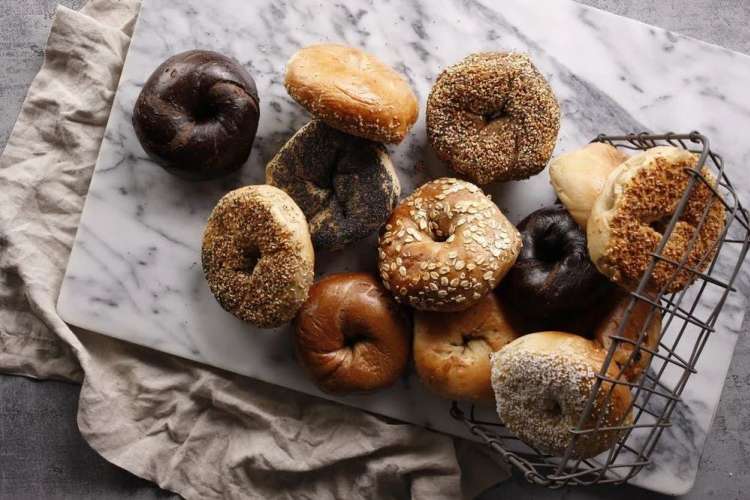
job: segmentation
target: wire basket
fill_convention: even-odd
[[[696,372],[696,363],[714,327],[729,294],[736,291],[733,286],[750,246],[750,220],[725,172],[722,158],[710,150],[708,139],[696,131],[689,134],[668,133],[663,135],[635,134],[623,136],[600,135],[594,141],[632,150],[646,150],[656,146],[669,145],[689,150],[700,155],[699,163],[689,171],[691,178],[636,290],[630,293],[630,299],[622,322],[612,341],[588,401],[576,427],[570,429],[571,442],[563,456],[557,457],[546,454],[521,441],[505,428],[493,412],[487,417],[474,405],[454,402],[451,409],[452,416],[466,424],[471,432],[485,442],[507,462],[521,471],[529,482],[553,488],[571,485],[618,484],[626,482],[651,463],[651,456],[663,431],[672,425],[671,416],[682,404],[681,395],[690,376]],[[714,248],[706,253],[698,269],[690,269],[684,264],[713,203],[708,203],[683,259],[679,263],[662,255],[668,239],[686,207],[689,196],[700,182],[711,188],[713,200],[718,200],[725,206],[727,215],[725,228]],[[616,385],[627,385],[632,393],[633,423],[620,422],[617,426],[605,427],[600,420],[591,428],[581,428],[588,419],[601,386],[604,381],[611,383],[607,396],[608,402]],[[642,351],[651,353],[650,364],[636,383],[606,376],[618,346],[621,342],[633,345],[630,361]],[[661,261],[669,262],[674,269],[673,278],[683,270],[696,277],[692,285],[676,293],[664,293],[667,284],[656,297],[644,293],[655,265]],[[607,451],[593,458],[581,459],[572,457],[575,442],[581,434],[621,429],[619,440]],[[622,336],[630,314],[637,301],[645,301],[651,308],[636,341]],[[658,349],[652,350],[645,346],[645,333],[657,310],[662,313],[662,329]],[[714,187],[701,173],[704,165],[718,180]],[[722,272],[715,264],[722,260]]]

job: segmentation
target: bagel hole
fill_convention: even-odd
[[[451,235],[443,231],[439,228],[438,224],[430,225],[429,232],[430,236],[433,241],[439,243],[446,242]]]
[[[499,109],[482,115],[483,120],[487,123],[491,123],[497,120],[505,118],[508,116],[504,108]]]
[[[666,215],[651,222],[649,225],[653,230],[660,234],[662,234],[666,231],[667,227],[671,221],[672,215]]]
[[[217,116],[218,111],[216,106],[211,102],[204,100],[200,100],[196,105],[193,111],[193,116],[196,122],[203,122],[208,121]]]
[[[545,414],[553,417],[558,416],[562,414],[562,409],[560,405],[557,400],[551,399],[547,399],[543,401],[542,408]]]
[[[563,247],[564,245],[561,237],[556,234],[548,234],[543,238],[542,238],[537,241],[535,250],[537,259],[544,262],[553,263],[560,260],[563,253]]]
[[[465,333],[463,334],[462,334],[460,342],[450,342],[450,346],[451,345],[455,347],[462,347],[464,348],[468,346],[468,344],[475,338],[470,334]]]
[[[242,256],[242,262],[240,267],[241,271],[251,275],[257,265],[260,258],[260,253],[257,248],[253,248],[245,249]]]
[[[344,347],[349,349],[353,349],[357,344],[370,340],[370,337],[366,334],[361,332],[357,332],[352,334],[344,334]]]

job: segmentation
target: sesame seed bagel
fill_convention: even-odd
[[[273,186],[255,185],[234,190],[225,195],[212,211],[203,235],[202,254],[202,265],[210,290],[223,308],[240,319],[262,328],[277,327],[291,320],[305,299],[313,280],[314,255],[306,220],[300,209],[288,195]]]
[[[312,114],[333,127],[350,134],[378,142],[400,143],[417,120],[418,112],[418,101],[405,79],[397,72],[373,56],[357,48],[334,44],[319,44],[300,49],[287,64],[284,84],[290,96]]]
[[[378,265],[384,284],[398,300],[419,310],[436,311],[457,311],[469,308],[495,287],[513,264],[521,248],[520,234],[483,191],[471,183],[451,178],[440,178],[421,186],[396,207],[380,234]]]
[[[306,216],[315,249],[337,250],[376,231],[383,225],[398,201],[400,184],[384,145],[346,134],[316,120],[302,127],[285,145],[266,167],[266,183],[280,188],[292,197]]]
[[[489,293],[469,309],[455,313],[424,312],[416,311],[414,318],[414,357],[416,370],[423,383],[435,393],[447,399],[477,401],[493,401],[494,397],[490,381],[490,354],[498,350],[521,335],[512,327],[508,319],[506,310],[494,293]]]
[[[660,146],[633,156],[611,173],[604,188],[595,203],[587,225],[588,249],[592,260],[600,272],[616,283],[631,291],[637,287],[681,198],[686,190],[691,176],[688,171],[697,165],[698,157],[687,150],[668,146]],[[723,204],[714,196],[712,190],[702,182],[698,182],[689,197],[686,209],[670,235],[662,255],[676,263],[685,258],[685,267],[700,272],[710,264],[725,224],[725,212]],[[693,273],[661,259],[655,266],[647,286],[648,291],[670,293],[678,291],[689,285],[696,278]],[[699,230],[692,250],[688,253],[688,246],[706,209],[706,218]],[[702,173],[709,182],[715,185],[715,179],[705,166]]]
[[[574,334],[559,332],[539,332],[520,337],[492,355],[492,382],[499,416],[509,430],[525,442],[546,453],[559,456],[564,454],[574,435],[570,430],[577,427],[607,353],[591,341]],[[632,423],[631,396],[628,386],[604,381],[600,387],[590,413],[582,428],[593,429],[599,420],[599,428],[626,425]],[[586,458],[595,456],[611,447],[619,437],[620,430],[600,430],[579,435],[572,450],[572,458]],[[616,365],[612,363],[606,375],[615,378]],[[611,388],[612,396],[606,401]]]
[[[428,137],[438,157],[447,162],[452,169],[478,184],[483,185],[491,182],[525,179],[542,171],[553,153],[560,126],[560,108],[551,87],[526,54],[489,52],[470,55],[459,63],[444,70],[439,76],[429,96],[427,106],[427,127]]]

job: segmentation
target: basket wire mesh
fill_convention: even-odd
[[[553,488],[569,485],[618,484],[626,482],[651,463],[651,456],[664,430],[672,425],[671,417],[678,405],[684,405],[681,396],[690,376],[696,373],[696,364],[730,293],[736,292],[734,285],[750,246],[750,217],[739,201],[735,189],[725,173],[723,158],[710,149],[709,140],[697,131],[687,134],[670,133],[661,135],[635,134],[620,136],[599,135],[593,142],[603,142],[619,148],[640,151],[663,145],[679,147],[699,154],[699,161],[695,167],[687,170],[689,182],[636,289],[632,292],[621,323],[612,339],[605,359],[577,425],[569,430],[571,438],[563,457],[552,456],[518,440],[496,417],[480,418],[475,405],[452,403],[451,415],[466,424],[470,431],[484,441],[507,462],[521,471],[528,481]],[[712,201],[706,205],[680,262],[664,256],[663,251],[676,225],[685,211],[690,195],[700,182],[711,189]],[[600,415],[594,426],[584,426],[590,419],[592,408],[605,381],[606,403],[611,400],[615,386],[626,385],[631,392],[632,421],[621,421],[613,426],[603,426]],[[687,267],[686,261],[707,218],[711,205],[717,201],[726,208],[726,223],[720,238],[703,256],[697,268]],[[620,430],[620,438],[609,450],[593,458],[582,459],[572,456],[576,441],[581,434]],[[674,293],[667,293],[669,281],[654,295],[645,291],[654,268],[661,261],[670,264],[673,279],[684,271],[695,277],[692,285]],[[638,301],[646,302],[650,308],[636,340],[622,336],[633,309]],[[643,351],[651,354],[648,367],[637,382],[629,382],[620,377],[631,364],[637,361]],[[662,315],[662,329],[658,347],[652,350],[645,345],[649,325],[658,318],[657,311]],[[608,376],[615,352],[623,342],[632,345],[629,359],[622,365],[615,364],[616,377]],[[704,304],[704,294],[710,287],[717,290],[710,305]],[[715,184],[704,176],[704,167],[716,178]],[[725,271],[719,273],[716,264],[721,260]],[[701,317],[700,310],[709,312],[706,317]]]

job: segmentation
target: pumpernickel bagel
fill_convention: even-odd
[[[250,154],[259,123],[259,98],[255,83],[247,70],[234,60],[216,52],[201,50],[191,50],[171,57],[159,66],[146,82],[135,103],[132,120],[136,134],[145,151],[170,173],[189,180],[205,180],[217,178],[240,168]]]

